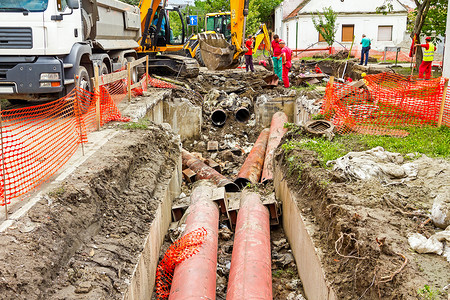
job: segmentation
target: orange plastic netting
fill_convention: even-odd
[[[360,88],[340,83],[328,84],[326,90],[321,113],[336,126],[337,132],[342,134],[353,132],[365,134],[378,135],[407,136],[408,132],[399,128],[404,126],[436,125],[439,118],[445,81],[442,77],[429,80],[420,80],[414,77],[408,77],[392,73],[383,73],[364,77],[365,87]],[[450,98],[448,94],[444,101],[443,124],[450,127]]]
[[[159,300],[168,299],[174,272],[176,266],[188,258],[198,253],[200,247],[205,241],[207,234],[207,230],[203,227],[188,233],[173,243],[165,253],[157,268],[156,279],[156,299]]]
[[[86,143],[88,133],[96,130],[98,121],[101,126],[111,121],[130,121],[122,117],[117,105],[127,97],[127,79],[121,79],[106,85],[101,85],[97,94],[91,93],[78,87],[64,97],[54,101],[34,106],[1,111],[1,140],[4,157],[4,165],[0,154],[0,205],[9,204],[11,199],[21,196],[40,185],[57,172],[72,156],[76,151],[80,143]],[[138,87],[132,90],[132,96],[141,95],[147,88],[145,74],[140,81]],[[172,88],[176,86],[149,77],[149,85],[156,87]],[[3,181],[3,170],[5,174],[5,191]],[[96,102],[99,98],[98,112]]]

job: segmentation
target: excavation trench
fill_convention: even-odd
[[[192,191],[192,183],[182,179],[182,148],[197,157],[216,162],[221,174],[229,179],[236,179],[240,169],[262,130],[269,127],[273,114],[279,111],[285,112],[290,122],[298,119],[298,96],[295,92],[281,88],[262,90],[257,81],[268,74],[262,72],[247,80],[244,73],[235,71],[216,74],[206,73],[195,82],[188,81],[195,90],[205,89],[203,110],[195,96],[176,90],[156,90],[152,96],[134,100],[127,106],[125,115],[133,113],[135,121],[146,120],[145,130],[125,130],[117,126],[119,133],[61,185],[39,202],[23,217],[1,234],[0,291],[4,299],[155,299],[154,289],[156,269],[167,248],[182,234]],[[295,226],[301,219],[300,213],[283,200],[279,191],[283,186],[276,169],[274,178],[265,185],[253,184],[246,188],[258,193],[270,217],[270,263],[273,299],[301,299],[305,292],[309,299],[328,299],[314,296],[315,285],[308,284],[302,290],[302,281],[308,282],[308,276],[321,283],[320,288],[332,296],[333,292],[316,257],[314,244],[300,242],[309,238],[308,232]],[[218,234],[216,282],[216,299],[225,299],[230,273],[236,222],[240,205],[240,192],[228,192],[225,198],[229,201],[225,209],[219,200],[220,212]],[[223,98],[221,109],[229,116],[219,128],[212,124],[211,113],[217,109],[217,101]],[[243,108],[244,115],[233,115],[237,108]],[[217,149],[208,149],[210,142],[217,142]],[[209,90],[219,86],[225,87],[216,93]],[[244,82],[249,86],[238,86]]]

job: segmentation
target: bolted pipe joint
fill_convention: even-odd
[[[213,111],[211,115],[211,120],[213,124],[214,125],[220,127],[224,125],[227,119],[227,115],[225,111],[221,109],[216,109],[218,110]]]
[[[247,122],[250,118],[251,115],[248,109],[244,107],[239,107],[235,112],[235,117],[237,121],[242,122]]]

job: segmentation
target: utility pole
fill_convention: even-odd
[[[450,0],[449,1],[447,15],[446,29],[445,42],[445,48],[443,62],[443,72],[442,76],[448,78],[450,78]]]

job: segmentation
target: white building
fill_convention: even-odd
[[[326,42],[324,41],[314,27],[311,15],[318,12],[322,12],[324,7],[330,7],[338,14],[336,22],[336,31],[335,39],[338,43],[333,44],[338,47],[340,42],[348,48],[351,44],[353,36],[355,36],[355,44],[358,48],[362,34],[366,34],[367,37],[372,40],[372,49],[383,51],[385,47],[391,47],[399,45],[404,39],[406,31],[408,9],[397,0],[392,1],[392,10],[387,14],[376,13],[376,8],[384,4],[384,0],[286,0],[275,9],[275,33],[279,35],[287,44],[292,49],[304,49],[314,44],[313,48],[322,48],[327,46]]]

